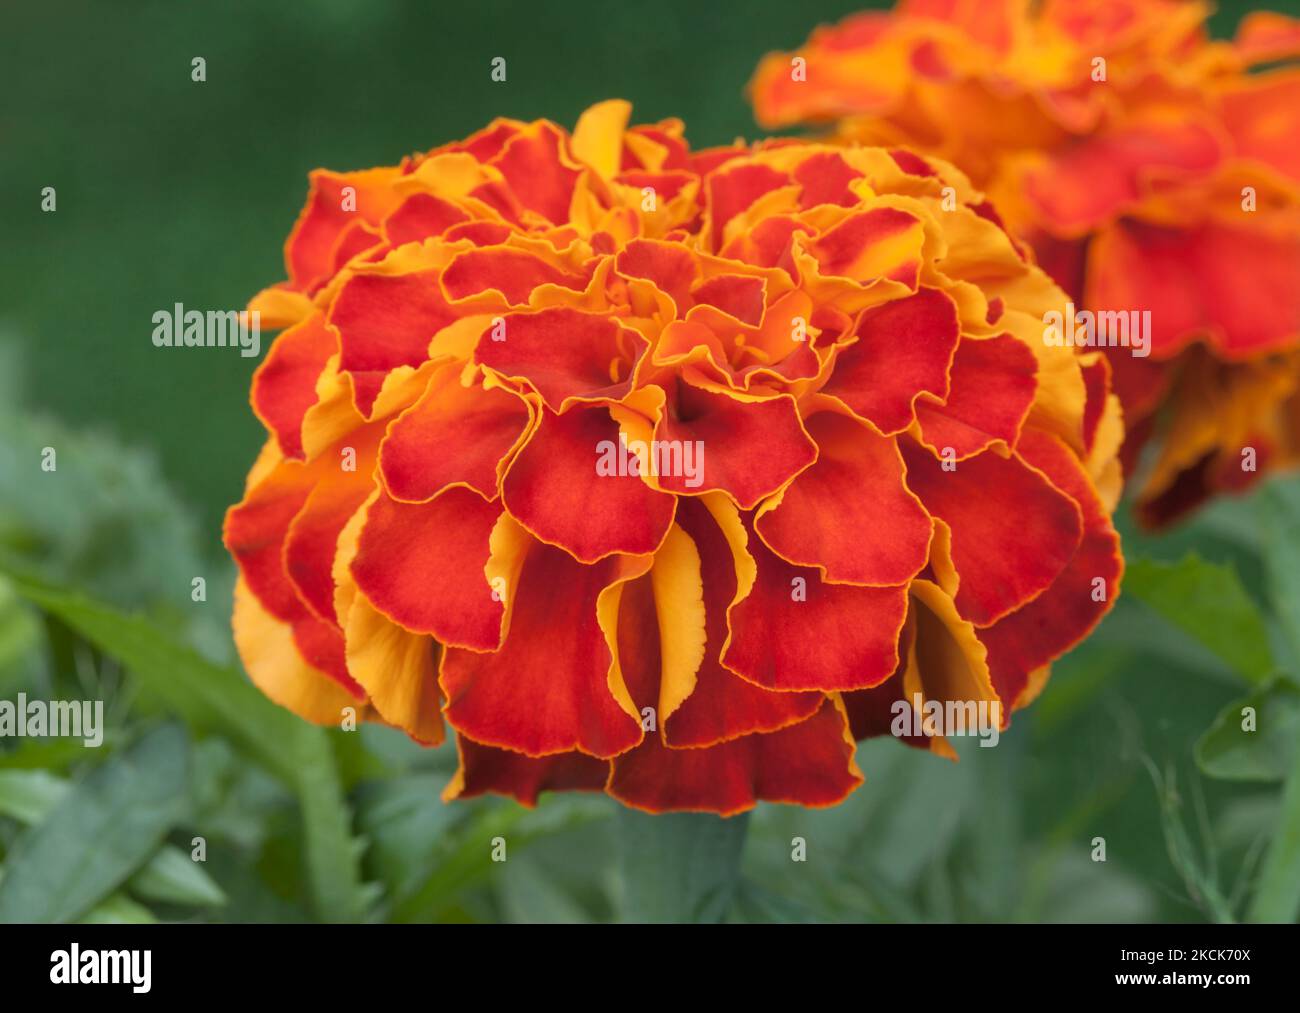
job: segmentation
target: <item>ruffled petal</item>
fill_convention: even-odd
[[[530,539],[515,564],[517,577],[509,583],[508,630],[499,651],[480,654],[449,646],[444,652],[439,676],[447,702],[444,713],[455,728],[476,741],[536,756],[579,750],[602,759],[627,750],[642,740],[641,724],[629,700],[619,701],[608,684],[613,659],[598,619],[597,601],[605,589],[639,576],[649,568],[650,560],[613,557],[592,565],[580,565],[566,552]]]
[[[1016,455],[1006,459],[992,452],[981,453],[946,470],[932,453],[907,440],[900,442],[908,474],[907,482],[932,516],[942,519],[951,530],[951,555],[959,584],[955,597],[959,614],[979,626],[987,626],[1035,598],[1057,578],[1073,556],[1084,532],[1077,504]]]
[[[409,502],[425,502],[451,486],[464,485],[490,500],[496,498],[501,475],[512,451],[530,428],[531,414],[527,403],[506,389],[462,384],[458,367],[452,363],[434,375],[424,395],[392,423],[380,448],[379,464],[385,487],[392,498]]]
[[[906,613],[906,586],[877,588],[825,583],[814,568],[794,566],[770,552],[759,538],[750,536],[749,549],[757,565],[757,576],[749,595],[730,610],[731,639],[721,656],[724,666],[758,685],[780,691],[803,690],[835,691],[865,688],[885,680],[897,666],[897,644]]]
[[[821,392],[841,399],[854,413],[871,422],[881,432],[889,436],[907,429],[914,419],[914,404],[923,392],[946,400],[949,372],[959,341],[958,309],[951,298],[937,289],[923,288],[913,295],[864,312],[856,330],[857,341],[838,352],[833,373]]]
[[[410,632],[431,635],[444,644],[482,651],[495,649],[500,641],[505,608],[500,594],[495,594],[485,573],[490,551],[490,536],[501,510],[470,489],[451,488],[425,503],[401,503],[380,492],[369,506],[350,571],[358,587],[378,611]]]
[[[561,547],[581,562],[593,563],[614,553],[645,554],[654,552],[666,536],[674,515],[675,498],[652,488],[631,469],[629,457],[620,456],[621,443],[619,429],[605,406],[580,406],[560,416],[544,409],[536,431],[511,464],[502,483],[503,502],[510,515],[541,540]]]
[[[843,713],[834,701],[827,700],[813,717],[771,733],[747,735],[705,748],[674,749],[664,746],[656,736],[647,736],[643,745],[614,760],[607,792],[627,805],[652,812],[707,811],[729,816],[751,809],[758,801],[781,802],[821,808],[839,803],[863,781],[853,759],[854,749]]]
[[[905,486],[903,463],[895,442],[853,418],[829,410],[814,415],[805,423],[818,448],[818,460],[758,512],[755,526],[759,536],[775,553],[791,563],[817,567],[828,582],[892,587],[906,583],[926,566],[932,526],[930,518],[915,495]]]

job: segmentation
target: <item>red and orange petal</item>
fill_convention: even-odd
[[[1155,527],[1178,520],[1214,494],[1246,488],[1261,475],[1296,463],[1295,353],[1300,342],[1300,20],[1261,10],[1243,18],[1232,42],[1211,41],[1205,23],[1210,6],[1166,0],[1073,0],[1038,4],[900,0],[893,11],[864,13],[818,31],[795,53],[772,53],[761,62],[749,87],[757,118],[764,126],[829,125],[834,142],[903,144],[956,163],[994,200],[1011,228],[1024,237],[1082,310],[1150,313],[1148,343],[1136,359],[1128,348],[1107,348],[1130,434],[1122,458],[1133,472],[1146,445],[1157,463],[1136,478],[1138,516]],[[1202,346],[1222,370],[1212,385],[1231,406],[1211,425],[1177,421],[1192,411],[1192,388],[1204,386]],[[1254,451],[1255,470],[1244,470],[1235,459],[1244,450]],[[1254,373],[1277,372],[1279,382],[1261,385]]]
[[[1022,255],[981,195],[944,162],[901,151],[784,141],[691,152],[678,121],[630,127],[624,102],[591,108],[572,134],[552,124],[500,120],[467,140],[412,157],[394,170],[314,175],[312,195],[289,244],[289,279],[253,300],[286,326],[253,380],[252,402],[270,437],[224,530],[240,572],[234,631],[250,676],[272,699],[321,724],[353,716],[390,725],[429,746],[454,731],[460,763],[447,798],[498,793],[532,806],[543,791],[602,791],[632,808],[738,813],[763,801],[832,806],[862,782],[853,749],[899,698],[972,699],[1014,709],[1040,687],[1050,662],[1088,633],[1113,601],[1122,565],[1109,517],[1120,425],[1107,360],[1041,344],[1037,319],[1067,297]],[[945,737],[904,740],[954,756]]]

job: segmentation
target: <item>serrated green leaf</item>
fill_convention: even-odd
[[[7,863],[7,873],[0,885],[0,923],[62,923],[76,920],[109,895],[151,856],[184,810],[189,748],[182,729],[166,724],[93,771],[54,805],[47,818],[25,832],[17,841]]]
[[[1196,744],[1195,755],[1198,766],[1208,776],[1227,780],[1250,781],[1281,781],[1292,768],[1300,736],[1300,689],[1283,680],[1275,681],[1226,706]],[[1244,713],[1248,707],[1253,713]]]
[[[58,617],[100,649],[126,665],[145,686],[198,729],[219,731],[288,783],[294,784],[298,778],[290,754],[285,748],[301,721],[270,702],[237,670],[212,663],[141,617],[131,616],[72,592],[60,590],[14,575],[14,585],[23,596]]]
[[[27,578],[15,576],[15,586],[25,597],[54,614],[109,655],[116,657],[148,688],[198,728],[219,731],[296,790],[302,812],[306,855],[314,909],[322,920],[336,922],[360,920],[365,910],[366,894],[361,889],[354,843],[350,830],[350,810],[345,801],[335,761],[325,732],[271,703],[236,670],[214,664],[149,623],[73,593],[54,589]]]
[[[641,923],[717,923],[726,918],[733,905],[739,881],[740,864],[749,818],[748,813],[728,818],[699,813],[676,813],[652,815],[629,809],[619,809],[623,890],[621,909],[623,921]]]
[[[358,846],[351,833],[351,811],[344,797],[329,739],[322,729],[301,722],[295,729],[292,740],[299,799],[302,810],[308,875],[315,912],[320,920],[328,922],[357,922],[364,917],[368,898],[360,883]]]
[[[1139,599],[1154,611],[1204,646],[1248,682],[1261,685],[1274,673],[1275,666],[1269,645],[1267,624],[1258,608],[1243,588],[1234,568],[1208,562],[1190,554],[1177,564],[1141,558],[1129,562],[1124,581],[1124,592]]]

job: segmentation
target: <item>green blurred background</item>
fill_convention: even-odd
[[[757,135],[742,89],[763,53],[800,44],[813,26],[862,8],[861,0],[613,3],[186,2],[47,2],[5,5],[0,36],[0,546],[22,572],[126,610],[144,610],[154,627],[203,652],[191,675],[231,661],[226,622],[230,567],[220,548],[219,525],[264,437],[246,402],[253,361],[229,349],[155,349],[151,314],[180,301],[188,308],[234,308],[284,274],[280,248],[303,201],[310,168],[368,168],[467,134],[499,115],[573,122],[584,107],[608,96],[631,99],[637,121],[680,116],[697,147]],[[862,747],[867,784],[844,807],[821,813],[763,807],[753,821],[741,878],[726,881],[731,919],[1193,920],[1244,916],[1270,846],[1299,723],[1246,763],[1235,740],[1193,749],[1223,708],[1248,691],[1265,694],[1278,722],[1297,718],[1292,693],[1269,681],[1276,669],[1294,670],[1299,592],[1277,565],[1293,561],[1299,498],[1293,485],[1215,508],[1170,540],[1131,540],[1139,580],[1096,638],[1061,665],[1046,694],[995,750],[967,750],[962,764],[950,765],[884,741]],[[107,767],[178,749],[186,775],[174,813],[104,875],[94,904],[62,917],[299,918],[587,920],[624,916],[637,890],[620,876],[619,834],[666,834],[657,881],[673,892],[672,820],[652,832],[599,799],[553,799],[531,814],[496,801],[441,807],[436,794],[455,764],[449,748],[426,754],[384,730],[310,737],[292,747],[332,768],[326,788],[276,776],[221,718],[179,705],[158,667],[52,597],[36,612],[0,583],[0,699],[18,692],[104,696],[111,715],[110,747],[95,754],[0,742],[0,848],[29,857],[46,816]],[[138,883],[144,861],[164,841],[182,849],[200,831],[212,842],[206,880],[179,872],[170,892]],[[502,867],[486,864],[485,836],[506,826],[528,849]],[[182,741],[139,741],[143,732],[176,713],[184,716]],[[35,461],[44,445],[60,447],[59,480],[41,482]],[[1212,24],[1226,35],[1250,4],[1226,2]],[[790,837],[809,839],[809,863],[790,863]],[[209,580],[207,604],[190,601],[191,577]],[[49,835],[84,833],[66,811]],[[508,59],[507,82],[489,80],[493,57]],[[40,191],[57,188],[57,213],[40,211]],[[1107,839],[1107,862],[1090,861],[1094,837]],[[207,82],[190,80],[193,57],[206,59]],[[1300,14],[1296,0],[1270,7]]]

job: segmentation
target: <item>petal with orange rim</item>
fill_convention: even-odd
[[[324,673],[309,665],[296,647],[290,627],[277,619],[264,609],[241,579],[236,585],[232,623],[236,648],[252,681],[268,698],[306,720],[319,725],[338,725],[344,714],[344,708],[358,708],[358,699]]]
[[[689,498],[679,504],[677,522],[694,543],[700,559],[707,640],[692,691],[676,710],[662,719],[664,741],[675,748],[708,746],[754,732],[770,732],[810,717],[822,706],[823,695],[816,692],[776,692],[756,686],[723,667],[718,660],[728,635],[727,611],[748,589],[738,573],[735,552],[745,553],[744,545],[732,547],[726,534],[703,499]],[[746,537],[734,505],[714,500],[712,508],[731,515],[732,537]]]
[[[317,313],[284,331],[276,340],[266,358],[256,370],[252,382],[251,399],[254,410],[270,432],[274,434],[285,457],[301,459],[304,455],[301,432],[302,420],[306,412],[318,399],[316,384],[328,361],[337,351],[337,336],[325,326],[323,315]]]
[[[651,812],[704,811],[732,815],[751,809],[759,801],[782,802],[814,807],[838,804],[863,781],[853,759],[854,747],[843,713],[833,700],[827,700],[813,717],[773,732],[747,735],[705,748],[672,749],[663,745],[656,736],[647,736],[641,746],[614,760],[607,792],[624,804]]]
[[[640,721],[617,699],[608,681],[613,659],[598,619],[597,600],[606,588],[640,575],[649,568],[650,558],[611,557],[594,565],[583,565],[561,550],[531,539],[523,546],[516,579],[508,592],[511,597],[507,633],[499,651],[482,654],[451,647],[444,650],[439,679],[448,702],[443,712],[454,727],[476,741],[536,756],[579,750],[594,756],[609,757],[633,747],[642,737]]]
[[[411,632],[432,635],[442,643],[477,650],[494,650],[500,642],[504,607],[500,595],[495,596],[484,570],[489,557],[490,534],[502,510],[471,490],[454,486],[425,503],[402,503],[380,493],[369,506],[350,571],[357,585],[377,610]]]
[[[986,647],[993,683],[1009,706],[1025,691],[1031,672],[1060,656],[1089,633],[1113,605],[1123,568],[1119,539],[1104,508],[1073,454],[1057,438],[1027,429],[1018,453],[1079,504],[1083,513],[1084,535],[1065,569],[1041,596],[979,633]]]
[[[578,560],[592,563],[613,553],[650,554],[661,544],[673,520],[675,497],[651,488],[633,469],[634,456],[623,453],[619,429],[604,405],[579,406],[559,416],[544,408],[537,429],[509,466],[502,483],[502,500],[510,515],[544,542],[560,546]],[[612,461],[612,468],[601,468]]]
[[[648,341],[610,317],[566,308],[553,308],[534,313],[514,313],[504,316],[504,328],[487,330],[479,340],[474,359],[510,380],[527,382],[541,396],[551,412],[562,412],[575,403],[607,399],[621,399],[631,390],[635,371],[648,346]]]
[[[563,271],[527,251],[499,246],[468,250],[459,254],[449,263],[442,276],[442,283],[450,299],[460,300],[491,290],[500,292],[511,306],[525,305],[534,289],[545,284],[558,285],[579,291],[584,288],[587,280],[581,275]]]
[[[495,499],[506,458],[527,430],[532,416],[525,401],[504,388],[485,389],[481,384],[463,385],[459,364],[451,363],[435,373],[422,397],[390,425],[379,454],[380,473],[391,497],[408,502],[424,502],[450,486],[462,484],[480,493],[485,499]]]
[[[357,407],[368,415],[378,392],[378,384],[389,371],[401,366],[417,366],[426,361],[429,344],[436,333],[456,320],[456,313],[448,304],[439,285],[439,271],[435,269],[397,275],[355,274],[341,288],[330,310],[329,322],[339,332],[341,369],[368,381],[364,392],[358,386]]]
[[[811,241],[807,248],[820,265],[823,274],[844,277],[864,282],[885,278],[916,288],[925,236],[922,222],[911,213],[890,207],[880,207],[852,214]]]
[[[803,428],[794,399],[789,394],[762,400],[751,398],[743,400],[716,389],[705,389],[688,381],[682,374],[668,374],[656,382],[666,393],[666,403],[652,434],[660,449],[659,457],[668,456],[669,468],[656,463],[658,485],[666,490],[686,495],[723,490],[744,509],[749,509],[809,466],[816,457],[816,447]]]
[[[389,243],[394,247],[441,235],[452,226],[469,220],[469,215],[454,203],[431,194],[420,192],[411,195],[384,220],[383,231]]]
[[[915,407],[922,443],[937,452],[950,446],[960,461],[996,444],[1004,449],[1013,449],[1036,394],[1038,361],[1032,350],[1016,337],[1005,334],[990,338],[961,340],[952,363],[949,395],[940,405],[923,397]]]
[[[335,247],[342,232],[359,218],[375,225],[402,200],[390,186],[401,174],[401,167],[385,167],[360,172],[342,173],[319,170],[310,173],[311,193],[285,246],[285,260],[291,284],[301,291],[309,291],[333,272]]]
[[[345,623],[346,660],[349,671],[367,693],[376,712],[389,724],[402,729],[414,740],[427,745],[439,745],[444,737],[434,656],[435,642],[428,636],[408,632],[375,609],[362,593],[357,593],[353,598]]]
[[[511,137],[491,162],[501,171],[514,195],[525,208],[538,212],[555,224],[568,221],[571,199],[579,168],[563,151],[565,140],[561,131],[552,124],[540,121],[526,127]]]
[[[906,613],[907,590],[905,586],[880,588],[825,583],[814,568],[794,566],[777,556],[751,533],[748,547],[757,565],[757,575],[750,594],[731,608],[729,618],[731,637],[720,659],[727,668],[762,687],[780,691],[801,690],[835,691],[866,688],[887,679],[897,666],[897,644]]]
[[[1018,457],[1004,458],[989,450],[945,469],[932,453],[907,439],[899,441],[907,467],[907,481],[931,515],[941,519],[950,527],[952,560],[960,584],[955,598],[960,615],[980,626],[987,626],[1033,599],[1056,579],[1074,555],[1083,533],[1079,509],[1075,502]]]
[[[445,788],[442,796],[444,801],[496,794],[510,797],[532,809],[542,791],[602,791],[609,776],[609,762],[575,751],[540,757],[531,757],[521,753],[480,744],[463,735],[457,735],[459,767],[451,782]]]
[[[786,174],[765,165],[746,162],[739,165],[712,173],[706,177],[707,203],[712,223],[712,249],[721,248],[725,226],[730,220],[747,209],[764,194],[790,183],[790,179]]]
[[[932,526],[929,515],[905,484],[903,463],[894,439],[882,436],[855,418],[825,410],[806,420],[806,427],[819,448],[817,462],[797,476],[779,496],[760,509],[754,527],[767,546],[789,562],[818,567],[829,582],[892,587],[906,583],[926,566]]]
[[[959,341],[958,310],[952,299],[938,289],[922,288],[914,295],[865,311],[856,330],[857,342],[839,351],[831,377],[821,392],[836,397],[887,435],[905,430],[913,422],[914,404],[922,391],[946,399],[949,390],[948,375]]]

